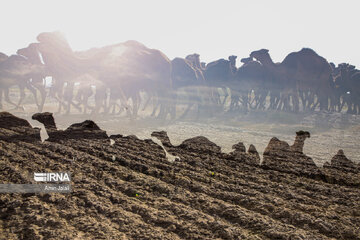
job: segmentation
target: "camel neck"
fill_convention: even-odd
[[[274,67],[275,65],[275,64],[271,58],[270,55],[268,55],[260,62],[265,66]]]

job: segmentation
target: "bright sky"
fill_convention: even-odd
[[[36,40],[36,36],[41,32],[58,30],[63,32],[74,50],[83,50],[121,42],[132,39],[142,42],[148,47],[160,49],[171,59],[178,56],[183,57],[194,52],[199,53],[202,61],[208,62],[221,58],[226,58],[230,55],[237,55],[239,59],[248,56],[251,51],[263,48],[269,49],[274,62],[282,61],[288,53],[299,50],[303,47],[310,47],[328,60],[336,63],[349,62],[360,68],[360,55],[359,14],[360,0],[345,0],[341,1],[325,0],[244,0],[131,0],[127,1],[113,0],[0,0],[0,30],[1,28],[0,51],[10,54]]]

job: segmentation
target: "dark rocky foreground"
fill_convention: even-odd
[[[150,139],[141,140],[134,136],[113,135],[109,137],[92,121],[74,124],[65,130],[58,130],[51,114],[37,114],[32,117],[44,124],[50,137],[44,142],[40,141],[40,129],[32,127],[27,121],[4,112],[0,114],[0,183],[33,183],[33,172],[71,172],[73,193],[69,194],[0,194],[0,239],[193,239],[360,239],[360,166],[347,159],[342,150],[321,168],[317,167],[311,158],[303,154],[303,145],[310,132],[298,131],[293,145],[275,138],[271,139],[264,152],[262,164],[254,145],[247,150],[241,142],[233,146],[234,151],[228,154],[221,152],[221,148],[204,137],[197,137],[186,140],[178,146],[173,146],[165,132],[153,132],[152,136],[160,140],[168,153],[177,156],[171,160],[161,146]],[[110,145],[110,139],[116,143]]]

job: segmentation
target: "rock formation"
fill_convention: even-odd
[[[179,146],[179,148],[185,149],[189,151],[195,151],[199,153],[205,152],[208,153],[220,153],[221,151],[221,147],[218,146],[205,137],[201,136],[199,136],[197,137],[191,138],[183,141]]]
[[[55,122],[52,113],[44,112],[46,113],[37,113],[32,116],[32,119],[36,120],[44,124],[46,130],[49,137],[47,141],[55,141],[68,138],[73,138],[77,139],[86,138],[108,138],[106,132],[100,129],[97,124],[90,120],[87,120],[81,123],[75,123],[70,126],[65,130],[57,130]]]
[[[264,152],[263,157],[262,167],[266,169],[270,169],[293,174],[302,175],[314,178],[322,178],[322,173],[311,158],[307,156],[303,153],[304,140],[308,137],[310,137],[310,133],[303,131],[297,132],[294,144],[291,146],[287,143],[285,141],[281,141],[275,137],[271,139],[269,143]]]
[[[40,129],[38,128],[32,128],[28,121],[25,120],[17,117],[7,112],[0,112],[0,129],[3,129],[0,133],[0,139],[3,139],[9,141],[16,141],[20,140],[33,141],[39,141],[41,140],[40,133]]]
[[[360,186],[360,170],[358,166],[353,162],[346,157],[342,149],[341,148],[333,158],[332,158],[330,163],[326,162],[325,163],[323,167],[323,171],[326,176],[327,181],[331,183],[335,183],[345,185],[356,186]]]
[[[236,144],[231,147],[235,150],[229,154],[232,158],[233,158],[238,162],[240,162],[252,165],[259,165],[260,163],[260,157],[254,145],[251,144],[249,147],[248,152],[246,152],[246,149],[243,143],[241,142],[240,142]]]
[[[164,147],[173,147],[167,134],[165,131],[160,131],[156,132],[156,131],[151,134],[152,137],[155,137],[161,141]]]
[[[303,149],[305,140],[306,138],[310,138],[310,133],[306,131],[298,131],[300,132],[296,132],[296,136],[294,144],[290,147],[291,151],[301,153],[303,153]]]

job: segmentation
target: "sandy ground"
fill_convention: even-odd
[[[356,162],[360,161],[360,151],[359,147],[360,133],[360,116],[338,113],[301,113],[297,114],[281,112],[252,111],[248,113],[221,113],[211,118],[205,117],[196,120],[193,110],[186,119],[179,121],[159,121],[150,117],[151,106],[145,111],[140,111],[137,121],[132,121],[124,115],[102,115],[96,116],[84,115],[73,109],[70,115],[54,114],[57,125],[61,129],[67,128],[70,124],[88,119],[94,120],[97,124],[109,134],[135,135],[142,139],[150,138],[151,131],[162,130],[167,131],[172,143],[176,145],[191,137],[203,135],[220,146],[224,152],[232,152],[232,146],[240,141],[247,147],[251,144],[255,145],[261,156],[270,139],[274,136],[291,144],[296,130],[308,130],[311,134],[311,138],[306,141],[304,153],[313,158],[317,165],[321,166],[333,157],[339,149],[343,149],[347,157]],[[31,120],[31,115],[37,112],[36,106],[30,103],[34,102],[32,97],[28,92],[24,102],[25,111],[19,110],[10,110],[15,115],[27,119],[33,126],[42,127],[38,122]],[[47,98],[44,111],[57,112],[57,102],[53,99]],[[14,103],[16,99],[16,89],[12,89]],[[5,103],[3,109],[8,110],[12,107]],[[180,106],[179,112],[183,111]]]

